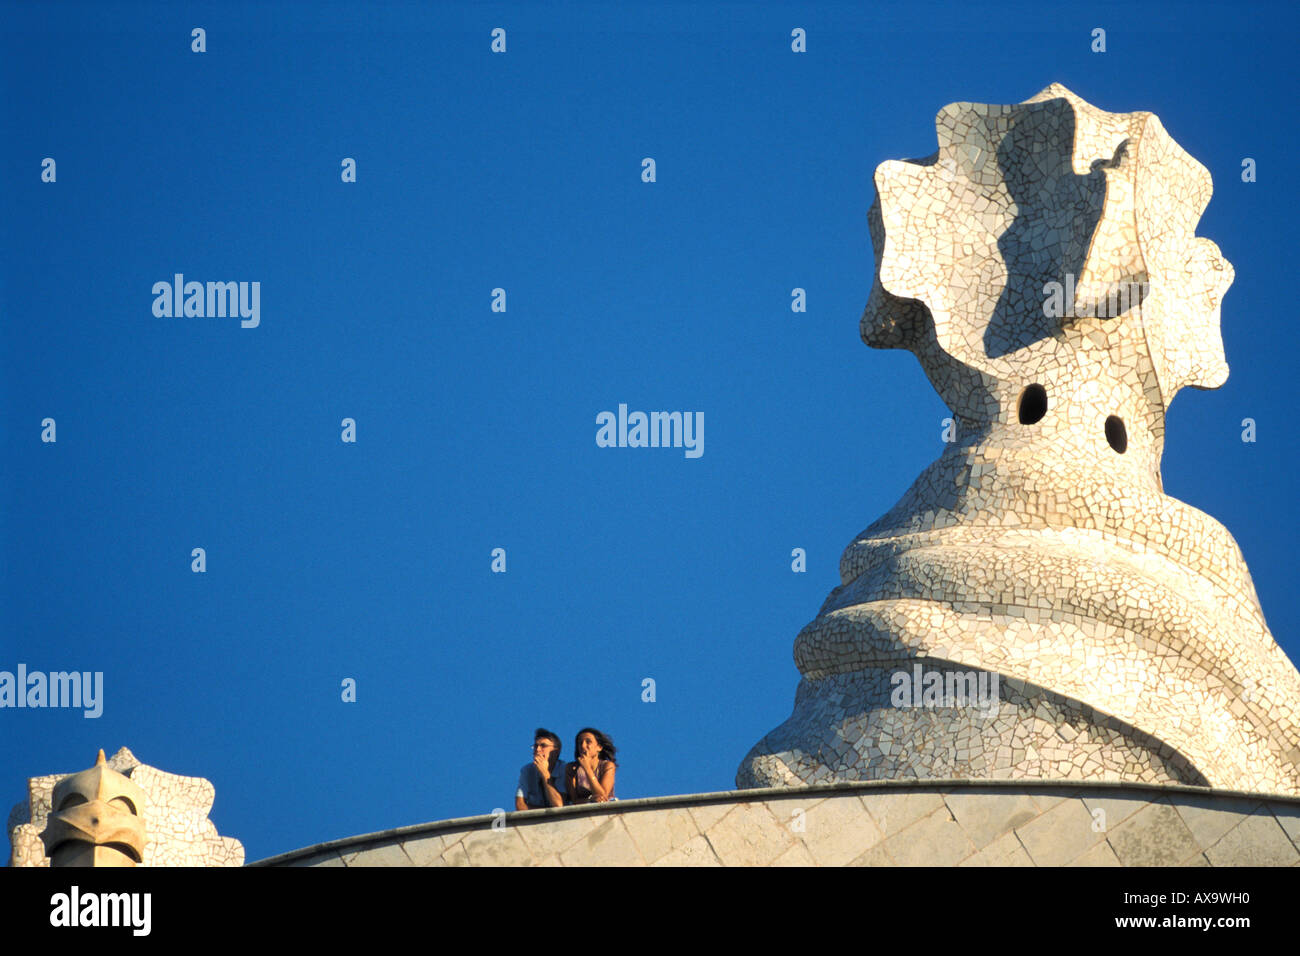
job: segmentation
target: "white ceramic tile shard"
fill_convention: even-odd
[[[1234,272],[1214,243],[1194,233],[1212,192],[1210,176],[1147,112],[1107,113],[1055,83],[1021,105],[951,104],[936,115],[939,151],[927,159],[883,162],[874,173],[877,197],[869,215],[877,272],[860,328],[866,345],[912,350],[955,420],[953,439],[892,509],[851,542],[840,560],[841,584],[795,641],[795,659],[802,675],[792,718],[753,747],[736,776],[740,788],[915,777],[1114,779],[1300,795],[1300,674],[1271,637],[1238,544],[1217,520],[1163,493],[1160,470],[1166,409],[1181,387],[1217,388],[1227,379],[1219,309]],[[927,671],[996,674],[1000,691],[994,706],[898,706],[893,675],[920,665]]]

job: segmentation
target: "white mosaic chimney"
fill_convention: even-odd
[[[850,543],[841,558],[841,582],[794,644],[801,680],[792,717],[755,746],[737,772],[740,787],[904,778],[1031,778],[1167,782],[1300,795],[1300,675],[1271,637],[1238,545],[1217,520],[1163,493],[1160,470],[1166,410],[1181,387],[1216,388],[1227,379],[1218,309],[1234,273],[1214,243],[1193,233],[1212,191],[1209,173],[1177,145],[1152,113],[1105,113],[1056,84],[1016,106],[952,103],[936,116],[939,151],[925,160],[884,161],[874,173],[878,197],[869,214],[877,274],[860,329],[868,346],[912,350],[953,415],[952,440],[897,504]]]

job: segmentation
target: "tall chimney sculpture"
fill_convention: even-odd
[[[913,351],[954,418],[952,440],[892,509],[858,536],[841,555],[840,584],[794,642],[801,678],[792,717],[752,748],[736,775],[740,787],[909,778],[1122,780],[1300,795],[1300,675],[1271,637],[1238,544],[1217,520],[1163,493],[1160,469],[1166,409],[1181,387],[1218,388],[1228,375],[1219,328],[1220,304],[1234,273],[1214,243],[1193,233],[1212,192],[1210,174],[1173,141],[1153,113],[1105,113],[1055,83],[1021,105],[951,104],[936,116],[939,151],[924,160],[886,161],[875,170],[876,201],[868,213],[877,271],[860,329],[866,345]],[[977,688],[997,688],[993,699],[980,699]]]

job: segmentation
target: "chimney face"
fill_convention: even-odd
[[[145,822],[141,815],[145,802],[145,792],[127,777],[107,765],[104,752],[100,749],[95,766],[64,778],[54,787],[51,813],[41,837],[52,866],[135,866],[142,862],[146,839]]]

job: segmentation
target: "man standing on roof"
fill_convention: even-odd
[[[545,728],[538,728],[534,733],[533,761],[521,768],[515,802],[517,811],[563,806],[564,802],[564,790],[563,765],[559,759],[561,744],[559,737]]]

